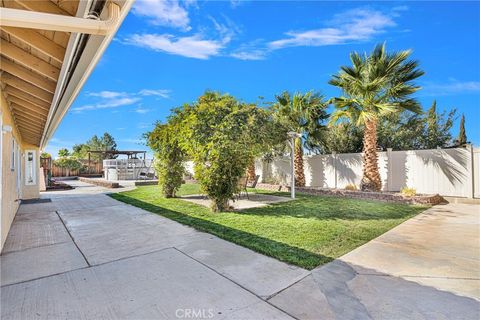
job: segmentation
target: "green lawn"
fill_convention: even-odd
[[[208,208],[178,199],[168,199],[161,197],[158,186],[143,186],[134,190],[109,195],[116,199],[193,227],[283,261],[309,269],[328,262],[346,253],[380,235],[397,225],[424,210],[427,207],[330,197],[313,196],[300,194],[295,201],[280,203],[261,208],[250,209],[238,212],[211,213]],[[199,185],[185,184],[178,193],[179,196],[199,193]],[[260,193],[269,193],[268,191],[254,190]]]

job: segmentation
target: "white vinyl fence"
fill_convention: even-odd
[[[405,187],[415,188],[417,193],[438,194],[446,196],[469,197],[480,197],[480,149],[470,147],[464,148],[439,149],[423,150],[395,151],[379,152],[379,167],[384,191],[398,191]],[[306,185],[311,186],[329,188],[343,188],[347,185],[354,184],[359,187],[362,176],[362,153],[338,154],[305,156],[305,167]],[[260,181],[271,183],[290,184],[290,157],[281,157],[269,163],[257,160],[256,167],[257,174],[261,175]]]
[[[474,188],[474,197],[476,198],[480,198],[480,149],[475,147],[472,151],[473,157],[473,164],[472,168],[473,172]]]
[[[473,197],[480,198],[480,149],[467,146],[467,148],[436,149],[424,150],[395,151],[379,152],[379,167],[384,191],[399,191],[404,187],[414,188],[419,193],[471,198]],[[315,155],[304,157],[304,167],[307,186],[341,189],[350,184],[354,184],[359,187],[362,176],[362,153],[357,153],[345,154]],[[256,174],[260,175],[260,181],[266,183],[290,185],[290,157],[275,158],[272,162],[256,161]],[[187,171],[193,175],[193,163],[187,163]]]

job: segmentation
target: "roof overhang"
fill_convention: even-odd
[[[38,1],[18,0],[10,1],[0,0],[1,7],[0,22],[2,47],[1,54],[1,84],[9,107],[22,138],[28,143],[44,148],[95,67],[131,8],[134,0],[108,1],[99,0],[67,1]],[[98,19],[90,19],[95,11],[98,15]]]

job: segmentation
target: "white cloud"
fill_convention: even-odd
[[[263,60],[266,58],[267,52],[263,50],[257,49],[259,50],[245,51],[237,51],[231,54],[230,56],[237,59],[242,60]]]
[[[113,108],[129,105],[131,105],[141,100],[139,99],[141,98],[133,97],[126,97],[122,98],[118,98],[108,99],[99,103],[89,105],[85,105],[80,107],[73,108],[72,111],[77,112],[100,109]]]
[[[99,92],[90,92],[86,94],[89,96],[98,97],[108,99],[112,98],[125,97],[127,94],[124,92],[106,91],[101,91]]]
[[[429,96],[433,96],[455,94],[463,94],[480,92],[480,81],[459,81],[455,79],[451,79],[447,82],[439,83],[426,83],[423,87],[423,94]]]
[[[154,125],[145,123],[140,123],[136,126],[140,129],[143,129],[150,128]]]
[[[208,59],[209,57],[219,55],[221,50],[225,45],[223,39],[215,40],[203,39],[201,35],[197,34],[192,36],[181,37],[177,37],[167,34],[135,34],[126,39],[126,43],[150,49],[155,51],[159,51],[171,54],[200,59]]]
[[[149,109],[138,107],[139,108],[135,109],[135,112],[141,114],[145,114],[151,111],[151,109]]]
[[[405,5],[399,5],[401,6],[396,6],[392,8],[391,13],[393,17],[397,17],[400,16],[401,12],[408,11],[409,9],[409,7]]]
[[[240,33],[240,28],[232,21],[227,17],[223,15],[223,20],[226,22],[222,23],[218,22],[217,20],[210,16],[209,19],[212,21],[214,28],[218,34],[220,38],[222,43],[225,44],[229,43],[236,35]]]
[[[249,1],[245,0],[230,0],[230,4],[231,8],[235,9],[236,8]]]
[[[388,27],[392,27],[396,25],[391,15],[378,11],[366,9],[353,9],[334,16],[334,18],[328,23],[329,27],[317,29],[308,30],[300,32],[296,31],[291,31],[286,33],[287,37],[279,40],[273,41],[268,43],[268,47],[273,50],[289,47],[300,46],[320,46],[344,44],[344,43],[370,40],[375,36],[384,32]]]
[[[180,1],[176,0],[138,0],[133,7],[133,13],[139,16],[147,17],[150,22],[155,25],[167,26],[181,29],[187,31],[191,29],[188,11],[180,5]],[[189,1],[184,5],[190,6],[193,1]]]
[[[242,60],[264,60],[272,51],[288,47],[305,46],[317,46],[338,45],[352,42],[367,41],[372,39],[377,35],[385,32],[388,28],[396,26],[394,19],[399,16],[402,11],[408,10],[407,6],[400,6],[394,8],[388,13],[363,8],[359,8],[343,12],[336,15],[331,20],[327,22],[325,27],[321,28],[302,31],[292,31],[285,33],[286,37],[278,40],[267,42],[262,39],[258,39],[249,43],[244,44],[230,54],[231,57]]]
[[[140,91],[139,90],[139,94],[143,96],[156,96],[164,98],[168,98],[171,96],[169,96],[171,91],[166,89],[160,89],[154,90],[148,89],[144,89]]]
[[[144,144],[145,142],[145,140],[144,139],[134,138],[126,138],[122,139],[117,140],[120,142],[136,144]]]
[[[134,45],[152,50],[191,58],[202,59],[208,59],[213,56],[218,56],[228,43],[230,43],[235,36],[240,33],[240,28],[232,21],[228,17],[221,15],[222,19],[220,21],[210,16],[206,17],[213,23],[210,27],[200,27],[191,35],[180,36],[168,33],[154,33],[132,34],[120,41],[125,44]]]
[[[86,97],[94,97],[96,101],[93,103],[88,104],[78,107],[71,109],[75,113],[79,113],[83,111],[95,110],[100,109],[115,108],[134,104],[142,100],[143,96],[156,96],[162,98],[169,98],[170,90],[162,89],[143,89],[139,91],[134,93],[110,91],[90,92],[86,93]],[[139,108],[135,112],[141,113],[145,113],[151,110]]]
[[[247,43],[243,44],[236,50],[231,53],[230,56],[237,59],[244,60],[261,60],[265,59],[268,53],[269,49],[265,47],[263,39],[258,39]]]

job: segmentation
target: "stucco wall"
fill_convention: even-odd
[[[9,109],[0,88],[0,109],[2,120],[2,127],[10,126],[13,130],[1,130],[1,171],[1,201],[0,212],[1,234],[0,251],[2,249],[12,222],[18,209],[20,203],[19,199],[24,199],[39,198],[39,192],[38,182],[39,174],[39,156],[38,147],[24,143],[18,131],[15,126]],[[37,172],[36,176],[37,180],[35,185],[26,186],[24,180],[25,160],[24,153],[26,149],[36,150],[37,162]],[[19,147],[20,154],[16,154],[16,162],[12,171],[12,139],[14,138]],[[20,170],[20,184],[17,189],[17,180],[18,170]],[[18,159],[21,163],[19,166]]]

